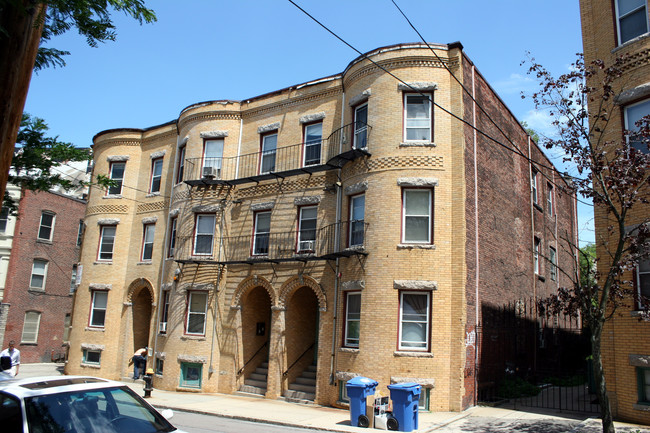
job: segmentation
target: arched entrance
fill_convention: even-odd
[[[149,346],[150,341],[151,325],[154,312],[154,298],[153,287],[149,281],[143,277],[132,282],[128,288],[125,305],[131,305],[125,311],[123,327],[125,331],[122,347],[125,370],[122,377],[131,377],[133,374],[133,366],[130,361],[133,354],[137,349]],[[147,359],[147,367],[152,367],[153,359]]]
[[[303,400],[314,401],[316,389],[316,371],[318,348],[319,311],[319,300],[311,287],[303,286],[293,291],[286,303],[285,324],[286,369],[283,373],[283,395],[287,398],[293,400]]]
[[[149,345],[149,336],[152,313],[152,300],[150,292],[144,286],[134,293],[132,304],[132,324],[133,346],[133,351]]]
[[[257,394],[265,395],[267,390],[268,374],[269,346],[271,326],[271,311],[272,301],[267,289],[261,286],[256,286],[243,295],[241,302],[241,316],[242,330],[241,334],[243,354],[243,366],[237,371],[238,376],[243,376],[244,381],[239,391]]]

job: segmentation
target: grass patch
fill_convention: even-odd
[[[497,391],[497,396],[504,398],[509,398],[530,397],[535,396],[540,393],[540,388],[520,378],[505,378],[499,385]]]

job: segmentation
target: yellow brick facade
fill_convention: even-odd
[[[425,46],[414,44],[381,48],[355,60],[340,74],[242,101],[214,101],[188,106],[175,121],[143,130],[110,130],[95,136],[95,173],[109,174],[111,157],[127,161],[122,196],[108,198],[103,190],[92,190],[86,217],[82,281],[76,296],[67,373],[89,373],[116,378],[130,375],[129,359],[136,347],[150,346],[149,368],[163,365],[162,373],[155,376],[155,387],[174,390],[234,393],[243,389],[261,363],[268,361],[265,397],[279,398],[311,363],[316,367],[315,401],[321,404],[340,405],[341,384],[358,374],[376,379],[383,395],[389,383],[415,379],[430,391],[429,410],[461,410],[475,400],[472,374],[474,355],[468,333],[474,329],[479,300],[468,302],[467,272],[468,249],[476,248],[466,235],[475,229],[467,224],[468,176],[474,176],[468,162],[468,126],[444,112],[441,106],[463,119],[468,119],[463,92],[442,63],[464,81],[471,66],[460,45],[434,45],[438,58]],[[434,97],[432,139],[410,144],[404,139],[404,87],[379,66]],[[427,350],[399,349],[400,293],[428,294]],[[432,196],[432,241],[420,244],[403,242],[403,188],[423,188]],[[290,164],[294,149],[304,153],[304,125],[322,121],[324,169],[312,172]],[[300,208],[317,206],[318,247],[337,254],[296,254]],[[365,194],[363,248],[348,248],[351,197]],[[361,294],[358,347],[345,343],[346,297],[349,292]],[[524,283],[498,301],[534,294],[530,226],[519,249],[526,259],[517,265],[530,274]],[[260,151],[264,134],[277,133],[276,176],[270,180],[260,177]],[[205,140],[223,140],[223,157],[217,179],[205,178],[202,171]],[[256,213],[271,212],[268,255],[252,257]],[[520,183],[501,186],[507,194],[521,200],[524,214],[531,209],[527,162],[516,161]],[[211,254],[196,255],[198,215],[215,215]],[[113,258],[109,263],[96,260],[101,227],[118,219]],[[187,333],[190,296],[208,296],[203,332]],[[367,103],[368,148],[353,151],[355,108]],[[89,327],[93,292],[109,292],[105,326]],[[155,220],[154,254],[151,262],[141,262],[143,224]],[[152,158],[164,153],[161,194],[148,194]],[[511,127],[526,141],[525,132],[489,88],[491,102],[502,109]],[[100,364],[85,362],[84,349],[102,353]],[[575,225],[572,201],[566,202],[568,226]],[[168,256],[173,220],[176,228],[173,257]],[[523,214],[516,219],[530,223],[531,217]],[[339,150],[324,158],[331,145]],[[165,314],[164,296],[170,296]],[[183,181],[177,182],[183,164]],[[335,248],[337,228],[340,247]],[[275,239],[292,241],[274,244]]]

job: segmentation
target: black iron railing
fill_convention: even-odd
[[[287,377],[290,370],[308,353],[314,348],[315,344],[316,343],[312,343],[292,364],[288,367],[286,371],[283,372],[283,377]]]
[[[244,371],[246,367],[252,360],[256,358],[259,353],[268,345],[268,341],[265,341],[263,345],[256,351],[254,355],[251,356],[237,372],[237,376],[241,376],[241,375]]]
[[[239,184],[308,173],[330,170],[340,168],[348,162],[364,155],[369,155],[367,144],[371,129],[369,125],[360,126],[353,123],[344,126],[336,130],[319,143],[312,140],[308,143],[277,147],[277,149],[241,155],[236,157],[220,158],[213,157],[189,158],[185,160],[183,176],[183,181],[191,185],[212,184]]]
[[[315,235],[312,230],[301,233],[296,231],[283,232],[258,233],[253,235],[226,237],[220,240],[218,236],[214,236],[210,245],[206,247],[205,238],[199,244],[194,237],[178,237],[174,256],[176,261],[184,263],[211,263],[228,264],[243,263],[252,264],[262,262],[276,262],[326,260],[355,255],[366,255],[365,248],[366,233],[368,224],[362,221],[347,221],[337,224],[332,224],[315,230]],[[337,243],[337,227],[339,239]]]

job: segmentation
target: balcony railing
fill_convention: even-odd
[[[275,263],[284,262],[322,260],[330,260],[339,257],[349,257],[353,255],[367,255],[365,248],[366,233],[368,224],[362,221],[346,221],[339,224],[334,224],[301,233],[295,231],[276,233],[261,233],[245,236],[225,237],[221,239],[217,236],[213,236],[211,248],[206,248],[205,242],[197,243],[194,237],[178,237],[174,257],[177,262],[184,263],[241,264],[253,264],[263,262],[271,262]],[[337,226],[340,226],[338,249],[336,240]]]
[[[236,157],[223,158],[207,157],[186,159],[184,171],[184,182],[190,185],[231,184],[233,185],[304,174],[336,169],[340,168],[348,162],[364,155],[370,155],[366,146],[371,128],[368,124],[360,126],[353,123],[338,129],[318,143],[313,142],[279,147],[274,150],[247,154]]]

